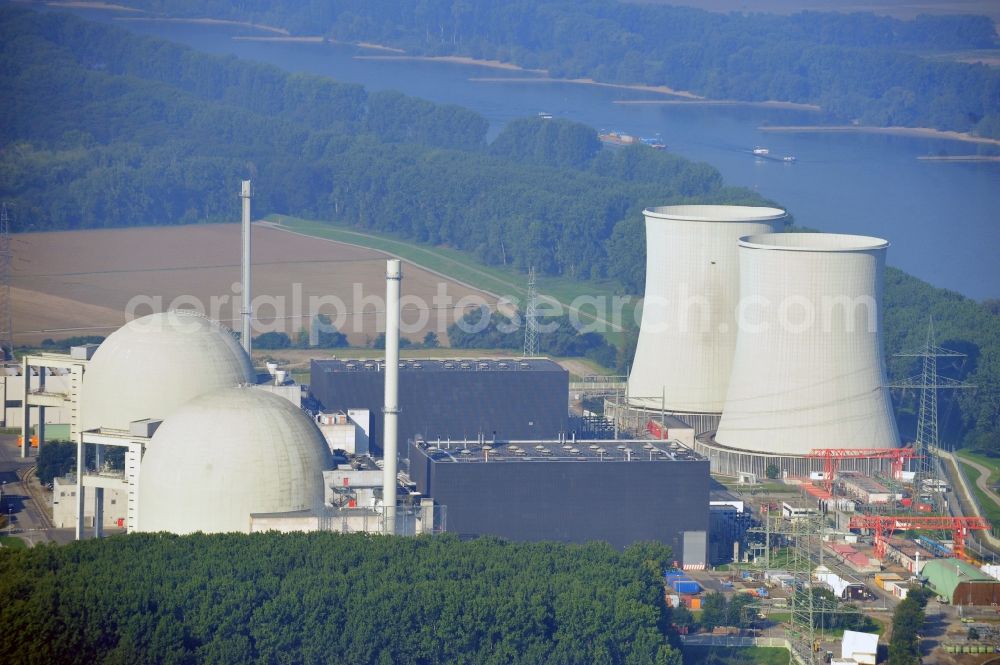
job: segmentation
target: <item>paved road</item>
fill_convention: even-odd
[[[47,505],[48,498],[35,479],[33,467],[36,460],[32,457],[21,459],[16,441],[16,435],[0,435],[0,478],[12,520],[10,526],[4,532],[21,538],[31,545],[43,542],[65,542],[65,537],[50,529],[49,509]]]

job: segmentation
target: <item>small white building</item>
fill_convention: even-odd
[[[253,386],[257,389],[277,395],[286,399],[295,406],[301,408],[302,400],[302,386],[293,382],[287,381],[281,384],[271,383],[260,383]]]
[[[321,413],[316,416],[316,423],[324,437],[331,452],[340,451],[353,455],[367,455],[369,451],[370,413],[369,409],[350,409],[345,413],[341,412],[331,413]]]
[[[831,571],[824,566],[819,566],[814,571],[813,575],[814,579],[829,589],[838,598],[842,600],[861,600],[866,597],[867,591],[864,583],[856,580],[849,580],[842,577]]]
[[[76,479],[74,475],[53,478],[52,504],[53,524],[54,528],[74,528],[76,524]],[[103,527],[124,527],[126,522],[128,503],[127,492],[119,490],[109,489],[104,491],[103,512]],[[94,526],[94,502],[90,501],[84,504],[84,524],[88,527]]]
[[[852,660],[861,665],[877,665],[878,638],[877,634],[845,630],[842,642],[842,658]]]
[[[797,506],[791,504],[787,502],[782,502],[782,517],[788,520],[795,521],[819,514],[817,510],[809,507]]]
[[[908,583],[897,581],[887,580],[884,584],[884,589],[896,598],[902,600],[907,597],[909,589]]]

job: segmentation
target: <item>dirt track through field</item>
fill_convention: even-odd
[[[17,234],[12,237],[12,295],[15,343],[20,344],[84,334],[106,335],[127,320],[129,311],[138,315],[170,307],[195,307],[232,326],[239,310],[240,228],[238,224],[205,225]],[[288,234],[255,224],[253,234],[253,286],[256,317],[255,334],[274,330],[293,335],[308,324],[311,310],[329,314],[355,345],[375,336],[380,328],[386,255],[375,250]],[[408,264],[404,268],[402,322],[410,327],[403,334],[417,342],[431,329],[445,342],[445,328],[455,319],[455,310],[433,299],[442,292],[453,304],[468,296],[495,306],[494,297]]]

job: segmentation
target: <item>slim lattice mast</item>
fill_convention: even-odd
[[[6,202],[0,211],[0,351],[3,355],[3,360],[13,360],[13,331],[11,293],[11,269],[12,257],[9,222],[9,217]]]
[[[939,442],[938,419],[938,396],[936,387],[938,382],[937,360],[938,354],[934,352],[936,343],[932,318],[928,327],[922,363],[922,378],[923,388],[921,392],[916,442],[917,454],[923,455],[928,448],[936,448]],[[957,356],[962,354],[953,353],[941,355]],[[936,386],[929,390],[928,386]]]
[[[895,354],[900,357],[918,357],[922,359],[922,368],[920,376],[911,377],[892,386],[899,388],[911,388],[920,390],[920,401],[914,453],[917,457],[914,461],[915,466],[914,489],[919,493],[922,481],[929,475],[934,467],[931,458],[939,446],[938,389],[964,389],[975,387],[953,379],[938,376],[937,358],[964,358],[965,354],[937,346],[933,317],[929,323],[924,347],[919,352]]]
[[[824,525],[821,515],[807,515],[794,520],[791,525],[793,544],[788,562],[789,573],[795,578],[792,594],[789,600],[791,612],[791,625],[788,635],[791,642],[805,662],[812,663],[816,662],[814,655],[816,651],[816,605],[817,599],[813,589],[814,582],[813,577],[814,557],[818,535]]]
[[[535,271],[533,266],[529,270],[528,290],[526,299],[525,316],[525,329],[523,355],[526,357],[534,357],[538,355],[537,301],[537,293]]]

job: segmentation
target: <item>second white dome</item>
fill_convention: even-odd
[[[283,397],[247,386],[221,390],[195,398],[178,409],[155,433],[143,457],[139,485],[138,531],[164,531],[179,534],[195,533],[250,532],[250,514],[286,512],[319,508],[323,503],[323,471],[331,466],[331,456],[321,433],[309,417]]]

